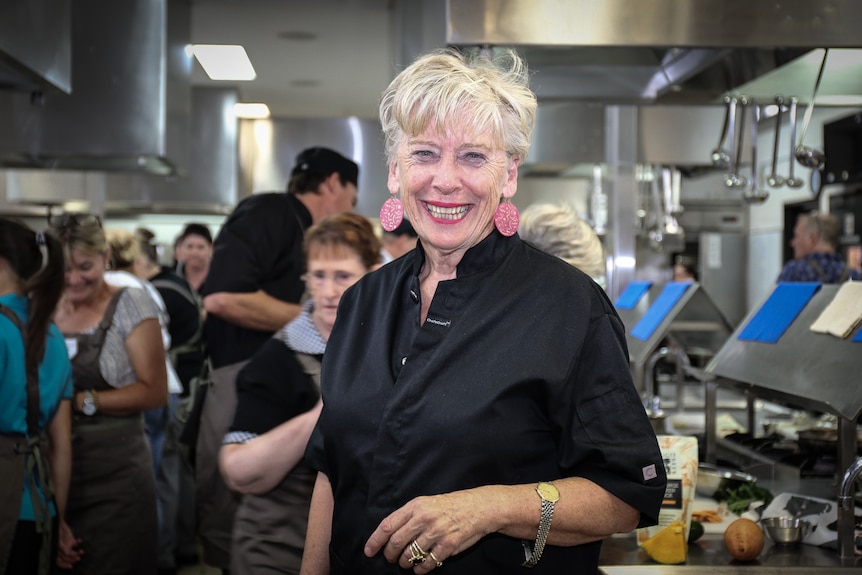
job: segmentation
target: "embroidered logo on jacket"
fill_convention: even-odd
[[[443,320],[430,317],[426,319],[427,322],[445,327],[449,327],[451,325],[451,321],[449,320]]]
[[[643,476],[644,480],[656,479],[657,475],[656,464],[652,464],[643,468],[642,469]]]

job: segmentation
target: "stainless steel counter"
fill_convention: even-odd
[[[804,544],[790,547],[776,546],[767,540],[763,550],[757,559],[751,562],[737,562],[725,548],[722,535],[708,534],[688,546],[688,556],[685,565],[661,565],[651,560],[643,550],[638,547],[635,536],[631,534],[611,537],[603,543],[600,559],[601,572],[607,575],[627,575],[631,574],[646,575],[727,575],[753,573],[760,575],[807,574],[817,575],[831,573],[849,573],[851,568],[862,569],[862,557],[841,561],[837,551]]]

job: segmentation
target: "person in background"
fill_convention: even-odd
[[[189,284],[198,293],[208,273],[213,251],[213,240],[209,229],[205,224],[192,222],[186,225],[175,241],[175,257],[177,264],[177,271]]]
[[[785,263],[776,282],[808,282],[841,283],[849,279],[858,280],[862,279],[862,271],[855,270],[845,264],[844,260],[836,251],[840,230],[837,220],[832,215],[813,212],[798,216],[790,244],[793,250],[793,259]]]
[[[302,567],[303,575],[393,573],[405,570],[459,574],[495,573],[588,573],[597,573],[601,541],[612,534],[656,523],[667,483],[660,449],[631,377],[624,328],[605,292],[583,272],[521,240],[517,233],[518,213],[510,201],[517,190],[518,168],[528,151],[537,106],[524,62],[511,49],[492,60],[479,52],[463,54],[449,49],[424,55],[400,73],[383,93],[380,106],[391,194],[382,215],[392,216],[401,205],[420,236],[415,251],[363,277],[342,296],[339,315],[327,344],[321,383],[323,408],[305,457],[317,471]]]
[[[189,222],[174,241],[175,268],[178,274],[187,281],[197,299],[201,316],[201,329],[206,315],[200,295],[200,289],[207,276],[213,253],[213,239],[209,228],[205,223]],[[195,485],[194,471],[188,461],[194,461],[194,450],[181,445],[183,455],[180,476],[180,505],[178,509],[174,553],[176,566],[198,564],[198,547],[196,526]],[[184,379],[187,373],[191,373],[193,377],[201,373],[206,359],[205,352],[205,339],[202,332],[199,351],[191,350],[177,355],[178,372],[184,387],[179,413],[188,415],[192,407],[193,397],[187,394],[187,386]]]
[[[64,288],[64,263],[62,246],[55,238],[34,232],[24,224],[7,218],[0,218],[0,398],[0,477],[0,575],[48,573],[56,558],[62,566],[71,567],[79,555],[74,548],[78,543],[65,521],[66,506],[71,472],[71,423],[72,371],[62,336],[51,319]],[[41,476],[39,471],[50,469],[49,476]]]
[[[690,257],[679,255],[674,259],[674,264],[672,270],[672,281],[677,282],[692,282],[697,281],[697,274],[696,265]]]
[[[341,295],[362,276],[380,265],[380,243],[370,222],[358,214],[347,213],[331,216],[310,227],[305,238],[306,280],[310,297],[304,304],[302,313],[262,346],[239,373],[237,380],[237,410],[220,454],[222,472],[230,488],[244,494],[235,519],[232,547],[232,572],[250,575],[276,573],[299,574],[307,525],[308,513],[316,473],[302,459],[310,435],[320,411],[319,392],[320,361],[333,325]]]
[[[93,214],[65,213],[50,217],[51,231],[64,244],[65,266],[65,291],[55,314],[55,322],[64,335],[73,370],[73,469],[67,508],[67,522],[81,542],[82,554],[74,573],[83,575],[113,573],[151,575],[156,571],[157,533],[156,499],[152,458],[144,431],[143,412],[165,406],[167,398],[167,375],[158,308],[144,290],[114,287],[105,280],[105,270],[110,262],[110,251],[99,218]]]
[[[201,292],[207,314],[205,329],[206,347],[213,369],[202,411],[196,453],[196,495],[198,503],[198,530],[203,546],[205,563],[229,571],[231,536],[238,495],[229,491],[218,468],[218,454],[236,408],[235,378],[242,366],[281,327],[298,316],[301,310],[299,302],[306,288],[301,278],[304,272],[303,235],[310,225],[330,215],[352,211],[357,199],[359,165],[329,148],[315,147],[299,152],[285,193],[258,193],[243,199],[224,223],[214,245],[213,259]]]
[[[403,219],[401,223],[392,231],[382,231],[383,263],[387,263],[400,257],[415,248],[417,240],[417,234],[411,223],[407,219]]]
[[[145,228],[139,228],[134,232],[140,248],[140,255],[135,265],[136,275],[147,280],[157,289],[165,304],[169,317],[169,331],[171,342],[169,357],[182,385],[181,393],[171,393],[165,415],[164,438],[156,480],[161,515],[159,539],[159,573],[167,574],[176,572],[176,555],[192,555],[197,552],[192,548],[181,553],[175,553],[177,546],[177,531],[180,518],[180,506],[189,507],[181,512],[187,515],[194,515],[194,484],[193,471],[181,456],[181,446],[178,440],[183,424],[175,415],[181,401],[188,401],[190,383],[193,377],[199,374],[203,360],[203,346],[202,341],[203,325],[201,302],[186,280],[172,269],[159,263],[159,250],[154,232]]]
[[[159,309],[159,320],[164,348],[169,397],[178,394],[183,390],[175,369],[167,353],[171,349],[170,316],[164,300],[158,290],[145,278],[138,274],[142,256],[139,242],[132,232],[124,229],[109,229],[105,232],[110,254],[110,271],[105,273],[105,281],[116,287],[128,287],[145,291]],[[144,417],[146,434],[150,444],[154,470],[157,478],[161,473],[161,464],[168,410],[167,405],[145,412]],[[158,508],[160,527],[162,523],[160,498]]]
[[[855,271],[862,272],[862,246],[858,245],[847,247],[846,266]]]
[[[606,267],[603,247],[600,239],[587,222],[580,217],[570,205],[564,203],[555,205],[542,203],[529,205],[521,215],[521,221],[518,229],[520,237],[545,252],[560,258],[584,272],[596,281],[602,288],[606,288]]]

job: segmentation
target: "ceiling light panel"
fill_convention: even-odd
[[[237,45],[227,45],[195,44],[193,48],[193,53],[210,79],[224,81],[250,81],[255,79],[256,75],[254,68],[243,46]]]
[[[270,117],[270,109],[265,103],[235,103],[233,106],[234,113],[237,118],[246,119],[265,119]]]

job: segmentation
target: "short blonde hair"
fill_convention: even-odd
[[[447,123],[459,114],[468,111],[474,127],[478,132],[491,134],[496,144],[510,156],[525,157],[529,149],[537,104],[535,94],[529,89],[527,64],[511,49],[492,58],[482,53],[462,53],[452,49],[442,49],[421,56],[399,74],[382,94],[379,113],[385,141],[385,151],[389,162],[393,162],[403,135],[416,136],[432,125],[441,132],[447,128]]]
[[[541,250],[557,257],[576,267],[595,279],[605,276],[606,272],[603,247],[599,238],[587,222],[580,218],[573,208],[567,204],[533,204],[522,212],[518,233],[523,240],[531,243]]]

